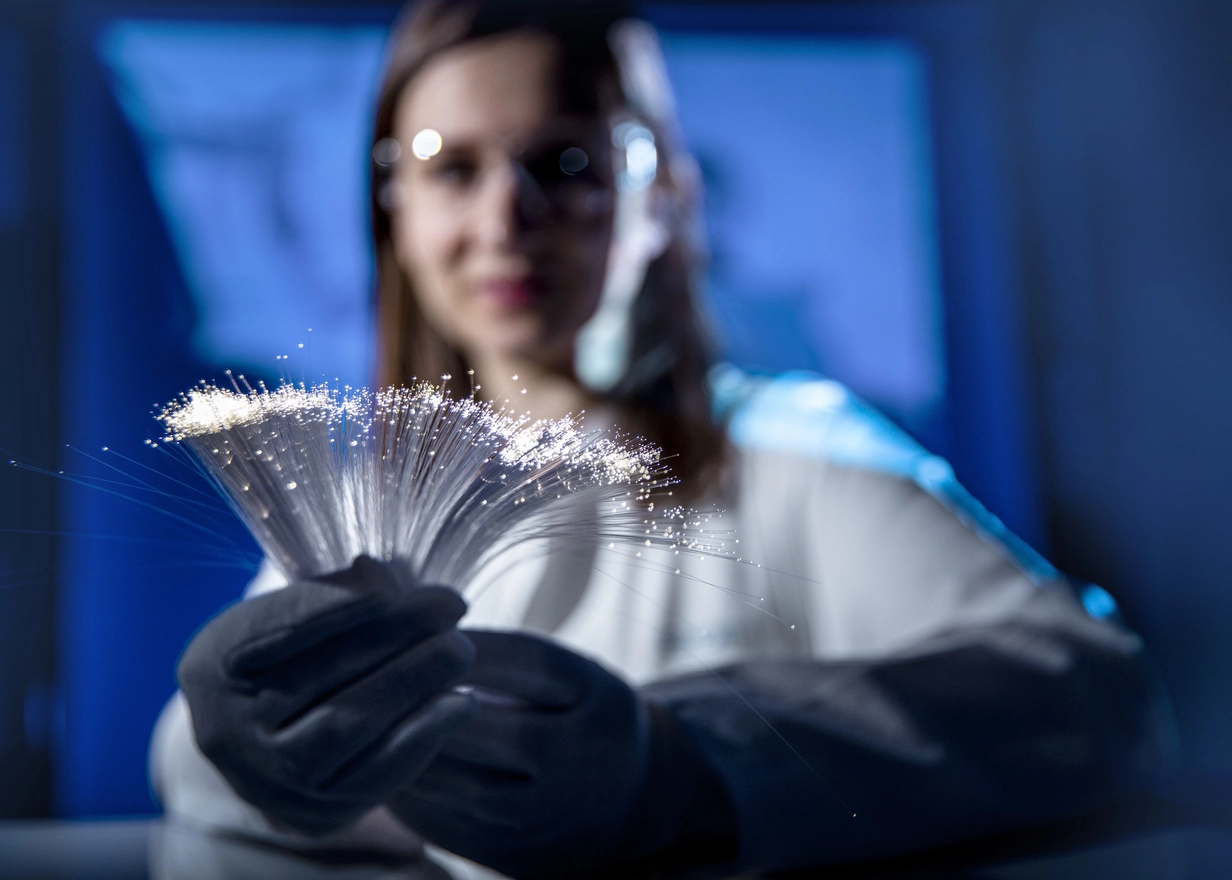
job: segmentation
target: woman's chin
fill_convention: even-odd
[[[529,322],[511,322],[502,326],[488,328],[481,338],[473,339],[470,349],[487,352],[498,360],[510,363],[541,363],[548,366],[571,352],[571,337],[545,332],[541,322]]]

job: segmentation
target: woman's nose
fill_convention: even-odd
[[[551,219],[551,207],[538,183],[522,164],[509,160],[498,173],[492,174],[483,196],[477,203],[476,230],[480,241],[487,245],[503,245],[527,229],[539,226]]]

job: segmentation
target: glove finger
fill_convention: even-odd
[[[465,680],[467,684],[517,697],[542,707],[564,709],[580,703],[602,670],[597,664],[561,646],[542,638],[524,633],[475,630],[464,630],[476,647],[476,660]]]
[[[213,646],[216,656],[222,657],[226,674],[233,676],[251,674],[282,661],[360,623],[381,617],[399,594],[394,574],[379,563],[360,557],[351,568],[328,577],[336,580],[318,579],[297,581],[280,590],[265,594],[231,607],[207,626],[210,635],[222,635],[221,642]],[[362,578],[356,576],[356,570],[365,574]]]
[[[182,684],[197,673],[229,677],[254,671],[314,645],[362,622],[380,617],[388,607],[385,597],[367,594],[361,595],[342,587],[304,582],[233,605],[209,621],[191,641],[180,659],[177,672]]]
[[[417,587],[390,607],[389,613],[376,620],[368,621],[315,646],[314,650],[297,655],[273,668],[243,680],[259,692],[259,715],[269,726],[280,727],[319,702],[324,696],[346,688],[413,647],[452,628],[465,609],[465,604],[455,592],[443,587]]]
[[[251,601],[269,601],[247,617],[254,631],[236,633],[235,648],[225,656],[227,674],[237,677],[256,674],[315,647],[320,643],[363,623],[383,617],[393,608],[407,602],[425,601],[429,605],[420,612],[448,623],[435,625],[438,630],[454,624],[465,613],[466,604],[456,592],[440,587],[415,587],[396,565],[360,555],[350,568],[314,580],[299,582],[284,589]],[[433,602],[426,596],[432,594],[437,601]]]
[[[458,814],[468,822],[517,828],[526,818],[527,807],[535,795],[535,783],[524,777],[458,761],[441,752],[415,779],[399,799],[417,813],[445,811]]]
[[[331,797],[364,797],[374,803],[384,801],[394,792],[404,787],[430,763],[449,736],[470,719],[475,711],[475,701],[470,695],[452,692],[438,696],[400,723],[380,742],[341,768],[320,787]]]
[[[288,780],[301,787],[315,789],[433,696],[447,689],[461,678],[473,657],[474,649],[467,638],[455,630],[431,638],[402,654],[290,720],[281,728],[266,733],[270,746],[279,757]]]
[[[408,565],[403,559],[386,562],[365,554],[358,555],[349,567],[327,574],[315,577],[310,580],[360,590],[375,590],[395,591],[409,589],[415,585]]]
[[[533,709],[514,709],[493,707],[478,701],[476,714],[467,725],[456,732],[442,748],[442,753],[452,759],[497,773],[527,779],[540,775],[538,766],[542,760],[552,760],[556,747],[561,741],[558,712]]]

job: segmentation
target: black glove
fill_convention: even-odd
[[[208,622],[187,647],[178,667],[178,679],[190,707],[197,744],[239,795],[273,819],[305,832],[320,834],[349,823],[405,785],[429,762],[447,736],[475,712],[474,697],[451,691],[473,660],[475,648],[455,627],[467,605],[449,588],[401,584],[393,567],[362,556],[349,569],[236,604]]]
[[[389,807],[410,827],[436,844],[514,877],[575,877],[652,864],[662,866],[701,861],[724,861],[735,856],[735,824],[724,788],[709,764],[668,713],[597,664],[544,639],[520,633],[466,631],[477,650],[477,660],[463,681],[478,688],[479,712],[451,738],[414,782],[389,799]]]

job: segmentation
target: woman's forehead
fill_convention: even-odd
[[[448,140],[474,141],[524,136],[559,122],[558,45],[553,37],[532,32],[515,32],[468,42],[432,58],[406,88],[398,104],[395,123],[401,134],[432,127]]]

